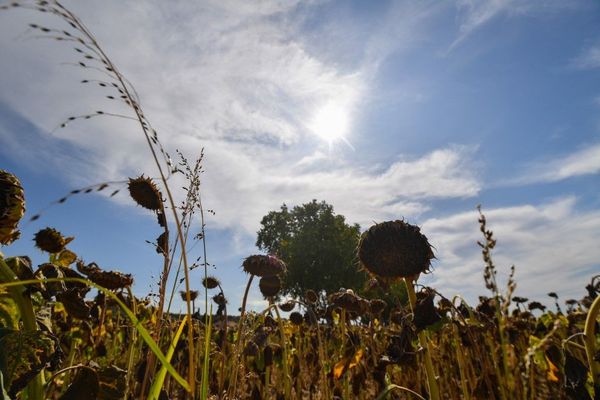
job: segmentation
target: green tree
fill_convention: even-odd
[[[347,224],[344,216],[334,214],[333,206],[323,201],[312,200],[312,202],[294,207],[290,210],[284,203],[279,211],[272,211],[262,218],[261,227],[258,233],[256,244],[260,249],[279,256],[289,267],[285,278],[284,293],[299,297],[309,288],[319,293],[323,291],[330,293],[343,287],[359,291],[367,280],[367,274],[359,270],[356,249],[360,236],[360,226]]]

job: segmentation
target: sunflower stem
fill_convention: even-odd
[[[428,341],[424,330],[418,333],[419,345],[424,349],[425,357],[426,369],[429,393],[431,400],[439,400],[439,389],[437,383],[432,361]],[[404,279],[412,311],[414,313],[417,301],[412,278],[406,277]]]

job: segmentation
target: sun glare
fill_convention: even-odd
[[[349,126],[349,117],[346,109],[342,106],[331,101],[319,109],[314,116],[308,128],[316,135],[330,144],[335,141],[344,138]]]

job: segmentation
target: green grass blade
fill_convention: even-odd
[[[142,338],[161,363],[173,377],[186,391],[191,392],[191,386],[172,366],[148,332],[130,309],[111,291],[86,279],[76,278],[48,278],[46,279],[39,279],[25,280],[5,283],[1,283],[0,287],[10,287],[22,285],[28,285],[37,283],[52,282],[79,282],[94,287],[113,299],[122,309]]]
[[[160,392],[161,389],[167,374],[167,369],[164,364],[160,369],[153,382],[148,395],[148,400],[154,400],[159,398]],[[180,338],[186,323],[188,322],[188,318],[184,318],[181,323],[170,345],[166,355],[166,360],[170,362]]]

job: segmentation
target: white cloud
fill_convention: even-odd
[[[523,175],[514,179],[505,182],[505,184],[526,184],[540,182],[555,182],[574,177],[586,175],[597,174],[600,170],[600,144],[592,144],[565,156],[548,161],[538,161],[533,163],[527,167]]]
[[[457,0],[458,11],[459,31],[457,37],[447,50],[450,52],[457,46],[473,33],[496,18],[505,17],[510,17],[524,15],[538,15],[546,13],[552,14],[556,12],[569,8],[574,8],[578,6],[577,2],[566,2],[559,0]]]
[[[207,207],[217,209],[216,226],[254,233],[263,214],[285,202],[295,204],[316,198],[328,201],[353,222],[367,224],[376,219],[416,215],[428,209],[427,199],[474,196],[480,189],[477,175],[470,171],[472,149],[461,147],[438,149],[411,159],[396,154],[396,161],[374,168],[360,164],[359,152],[330,163],[304,124],[319,107],[332,101],[345,105],[352,116],[368,93],[370,78],[362,66],[342,72],[335,63],[328,63],[304,47],[301,31],[290,21],[303,16],[294,3],[273,1],[260,3],[260,7],[248,7],[245,2],[192,3],[173,5],[112,2],[75,4],[75,10],[92,30],[123,73],[131,79],[139,92],[145,110],[171,152],[178,148],[192,159],[205,146],[204,196]],[[61,60],[76,61],[75,53],[57,44],[37,41],[2,42],[4,51],[0,99],[12,109],[38,124],[41,133],[73,145],[89,156],[84,159],[66,154],[60,158],[75,185],[121,178],[143,172],[156,175],[142,135],[132,122],[105,118],[71,123],[66,129],[47,133],[65,116],[82,114],[98,109],[106,111],[123,110],[104,98],[106,90],[100,87],[82,88],[74,82],[90,76],[90,71],[65,70]],[[363,65],[373,65],[371,58],[379,60],[393,50],[412,43],[410,33],[418,31],[410,19],[403,19],[384,41],[390,49],[367,55]],[[59,23],[42,15],[16,12],[11,20],[4,19],[0,33],[18,32],[30,21],[52,27]],[[391,13],[398,16],[408,9],[420,22],[430,14],[421,7],[400,8]],[[94,175],[81,175],[82,161]],[[43,153],[44,149],[33,147],[28,149],[34,156]]]
[[[591,69],[600,68],[600,43],[593,46],[591,46],[582,51],[576,58],[572,60],[571,65],[578,69]]]
[[[523,205],[483,210],[488,222],[488,228],[492,230],[498,244],[492,255],[498,270],[499,285],[504,291],[511,264],[516,266],[517,295],[548,302],[546,293],[555,291],[563,298],[581,298],[584,294],[584,287],[598,267],[600,249],[595,243],[596,234],[600,229],[600,211],[577,211],[577,200],[573,197],[568,197],[538,205]],[[426,220],[422,226],[422,230],[436,248],[436,254],[439,260],[433,274],[424,280],[450,297],[458,293],[465,296],[472,302],[476,300],[478,295],[488,295],[483,279],[483,262],[477,241],[482,239],[478,224],[478,213],[474,211]]]

